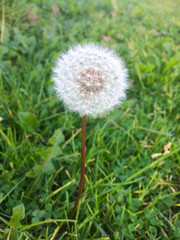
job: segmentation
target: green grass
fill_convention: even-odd
[[[0,47],[0,190],[0,239],[41,239],[94,240],[165,239],[178,240],[180,236],[180,221],[178,211],[180,204],[178,200],[179,195],[180,145],[179,139],[180,131],[179,123],[180,119],[180,44],[179,35],[180,19],[178,15],[180,11],[179,0],[145,0],[133,0],[122,1],[118,0],[86,1],[81,0],[75,1],[71,0],[65,1],[34,0],[28,1],[6,0],[5,5],[5,29]],[[71,211],[76,198],[80,175],[80,153],[81,147],[80,136],[81,118],[77,115],[67,111],[54,93],[51,77],[51,69],[57,56],[76,43],[82,43],[87,41],[98,42],[115,50],[125,61],[129,70],[130,88],[127,93],[127,98],[122,106],[103,118],[94,119],[88,118],[87,127],[87,150],[85,183],[83,195],[74,221],[68,224],[68,231],[59,235],[60,227],[64,221],[68,222],[67,217]],[[164,148],[170,141],[172,144],[168,154],[164,155]],[[60,11],[56,14],[52,14],[52,5]],[[158,158],[151,158],[154,153],[163,153]],[[103,40],[103,35],[111,37],[110,41]],[[2,26],[2,13],[0,13],[0,23]]]

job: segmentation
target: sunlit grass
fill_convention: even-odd
[[[0,45],[0,181],[1,188],[0,197],[0,239],[7,239],[9,235],[13,239],[83,239],[114,239],[118,240],[127,239],[180,239],[180,223],[178,211],[180,148],[179,138],[180,130],[179,123],[180,117],[179,112],[180,90],[179,77],[180,73],[179,10],[179,1],[164,0],[153,1],[112,1],[108,0],[98,1],[61,1],[57,3],[50,1],[22,1],[23,12],[19,7],[19,1],[5,1],[5,28],[3,41]],[[68,215],[71,211],[76,197],[80,174],[80,147],[81,119],[77,115],[69,113],[56,97],[52,86],[51,75],[51,69],[57,56],[75,42],[97,41],[116,50],[125,60],[129,69],[130,88],[127,93],[127,98],[122,107],[108,115],[98,119],[88,119],[87,128],[87,147],[86,170],[84,192],[74,222],[68,223]],[[64,221],[68,224],[67,231],[59,235],[61,226]],[[31,16],[27,16],[31,9]]]

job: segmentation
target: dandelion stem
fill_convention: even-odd
[[[81,141],[81,147],[82,145],[81,154],[81,176],[79,185],[79,189],[76,201],[74,205],[74,207],[70,215],[69,214],[69,219],[72,219],[77,209],[78,205],[83,189],[84,180],[85,172],[85,165],[86,149],[86,123],[87,115],[86,115],[84,116],[83,116],[82,120],[82,124]]]

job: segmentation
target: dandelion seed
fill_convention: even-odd
[[[53,69],[53,79],[57,93],[60,98],[71,111],[78,112],[82,116],[89,114],[93,117],[104,114],[111,110],[115,107],[122,103],[126,95],[125,92],[128,86],[127,75],[127,70],[122,60],[112,51],[99,45],[91,43],[82,45],[78,45],[70,49],[59,57],[56,62],[56,65]]]

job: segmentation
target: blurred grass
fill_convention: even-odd
[[[64,234],[58,239],[180,239],[180,223],[178,211],[179,179],[180,148],[179,139],[180,129],[179,124],[180,86],[179,82],[180,64],[180,48],[179,33],[180,21],[179,14],[180,8],[178,0],[172,1],[168,0],[124,1],[116,0],[90,1],[74,0],[62,1],[35,0],[29,1],[6,0],[4,4],[5,10],[5,26],[3,36],[3,40],[0,45],[0,167],[1,174],[0,179],[1,190],[0,197],[0,239],[32,239],[56,239],[62,222],[67,219],[75,201],[80,174],[80,134],[81,120],[79,116],[68,112],[57,98],[53,89],[51,78],[51,69],[57,56],[75,43],[88,41],[99,42],[115,50],[126,61],[129,71],[131,88],[129,89],[127,99],[120,108],[103,118],[95,119],[88,119],[87,128],[87,161],[84,193],[76,217],[77,222],[69,224],[68,232]],[[170,141],[169,153],[164,155],[166,147]],[[1,27],[3,22],[1,7],[0,11]],[[156,158],[151,158],[156,153],[163,154]]]

